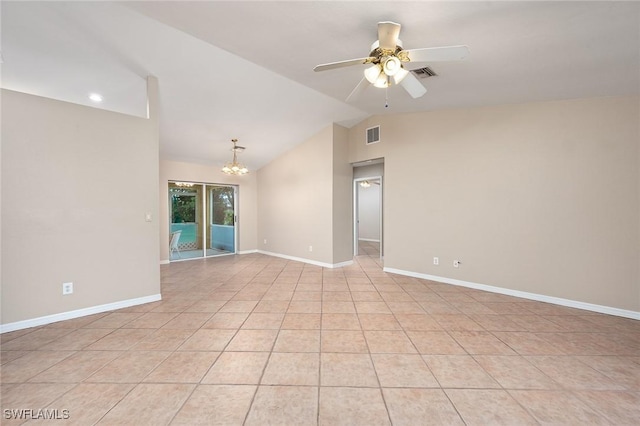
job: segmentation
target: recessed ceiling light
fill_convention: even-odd
[[[94,102],[102,102],[103,100],[103,96],[99,94],[95,93],[93,93],[89,95],[89,99]]]

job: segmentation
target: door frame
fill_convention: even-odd
[[[359,234],[358,230],[359,226],[359,208],[358,187],[360,182],[370,180],[379,180],[380,184],[379,199],[379,232],[380,238],[379,242],[380,248],[380,259],[383,259],[384,255],[383,246],[383,182],[383,176],[379,175],[359,178],[353,179],[353,252],[354,256],[358,255]]]

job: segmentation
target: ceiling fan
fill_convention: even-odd
[[[412,63],[460,60],[466,58],[470,52],[466,45],[413,49],[404,50],[402,42],[398,37],[400,32],[401,25],[390,21],[378,22],[378,40],[372,44],[371,51],[367,57],[317,65],[314,69],[316,72],[362,64],[372,64],[364,70],[364,77],[347,98],[347,102],[356,99],[370,84],[380,88],[385,88],[395,84],[400,84],[414,99],[422,96],[426,93],[426,89],[413,74],[404,68],[404,63],[413,62]]]

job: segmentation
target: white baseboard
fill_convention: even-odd
[[[382,269],[386,272],[439,282],[501,294],[532,300],[601,313],[611,315],[633,319],[640,320],[640,312],[633,311],[567,299],[515,290],[498,287],[443,277],[385,267]]]
[[[248,250],[238,251],[237,255],[238,254],[242,255],[247,254],[257,253],[259,251],[256,249],[251,249],[253,250]]]
[[[160,265],[169,264],[170,262],[170,260],[166,259],[168,260],[160,260]]]
[[[363,238],[359,238],[359,241],[374,242],[378,242],[379,244],[380,240],[378,239],[371,239]]]
[[[148,296],[100,305],[46,316],[0,325],[0,334],[2,333],[14,331],[48,324],[95,314],[129,307],[144,304],[161,300],[161,294],[156,294]]]
[[[257,250],[258,253],[275,257],[283,258],[289,260],[297,261],[314,265],[326,268],[332,268],[330,269],[337,268],[347,266],[353,264],[352,260],[339,263],[335,264],[331,264],[317,261],[308,259],[291,256],[282,254],[265,251],[261,250]]]

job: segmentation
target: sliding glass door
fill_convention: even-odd
[[[222,186],[206,185],[207,194],[208,226],[207,255],[211,255],[231,253],[235,253],[235,224],[236,220],[235,207],[235,188],[228,186]]]
[[[237,192],[236,186],[206,184],[187,182],[169,182],[170,220],[170,260],[173,261],[235,253],[237,242],[236,212]]]

